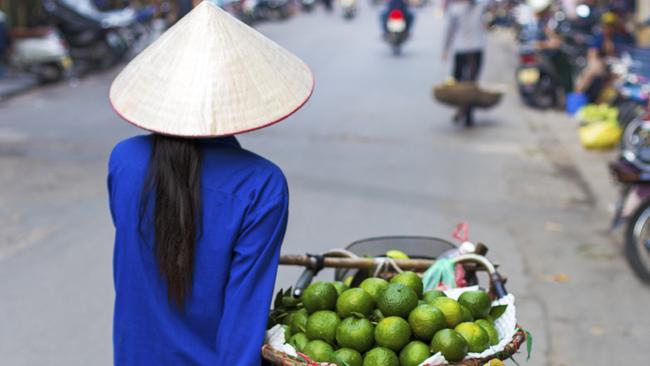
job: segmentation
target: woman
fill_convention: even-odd
[[[475,0],[455,0],[449,4],[446,12],[447,22],[447,27],[444,44],[443,60],[447,60],[451,52],[454,57],[453,77],[457,81],[476,81],[481,71],[484,51],[486,45],[485,28],[482,17],[485,10],[485,4]],[[454,122],[464,118],[466,126],[470,126],[474,124],[472,107],[468,106],[459,110],[455,117]]]
[[[280,169],[269,161],[243,149],[232,135],[264,127],[280,121],[301,107],[311,94],[314,83],[309,69],[300,59],[236,20],[210,2],[203,2],[128,65],[112,83],[109,99],[117,113],[126,120],[153,133],[119,142],[110,156],[108,183],[111,213],[116,230],[114,257],[115,308],[114,313],[114,364],[122,366],[179,365],[261,365],[260,354],[287,217],[288,193],[285,179]]]
[[[607,78],[609,73],[607,62],[607,58],[619,58],[622,52],[627,48],[633,47],[635,43],[634,37],[626,31],[624,22],[616,13],[610,12],[606,12],[601,17],[601,31],[593,37],[587,55],[587,64],[578,77],[576,81],[575,92],[581,94],[589,94],[590,100],[596,101]]]

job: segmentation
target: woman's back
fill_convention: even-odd
[[[454,52],[467,52],[478,51],[484,49],[486,42],[486,30],[482,19],[485,9],[485,4],[477,0],[473,1],[469,0],[456,0],[450,4],[447,12],[448,22],[451,22],[456,33],[451,46]]]
[[[259,354],[275,279],[278,258],[287,220],[288,193],[285,179],[279,168],[270,162],[241,148],[233,137],[201,140],[202,164],[201,185],[202,217],[196,247],[192,286],[182,309],[168,298],[167,285],[159,270],[154,253],[154,236],[151,205],[142,213],[140,200],[147,176],[153,137],[149,135],[127,139],[116,146],[110,158],[108,183],[111,211],[116,230],[114,261],[114,278],[116,291],[114,329],[114,361],[116,365],[254,365],[260,362]]]

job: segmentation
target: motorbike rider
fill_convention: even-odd
[[[552,7],[554,3],[553,0],[528,0],[527,3],[531,7],[535,14],[536,22],[533,26],[537,28],[533,31],[535,49],[539,51],[541,55],[547,58],[553,67],[557,81],[562,87],[567,94],[573,91],[573,82],[572,67],[567,56],[561,49],[564,42],[560,35],[558,35],[555,29],[557,23],[553,16]]]
[[[381,14],[380,18],[382,27],[384,34],[388,33],[387,23],[390,12],[394,10],[400,10],[404,16],[406,25],[406,29],[405,30],[406,34],[409,34],[411,26],[414,20],[414,16],[410,9],[407,0],[391,0],[387,2],[387,6],[385,10]]]
[[[586,93],[594,84],[598,79],[602,80],[607,78],[608,70],[606,60],[613,57],[619,57],[621,50],[627,46],[633,46],[635,42],[634,37],[629,33],[626,30],[620,16],[613,12],[605,12],[601,18],[601,25],[602,29],[600,33],[594,36],[587,55],[587,65],[577,78],[575,92],[578,93]]]

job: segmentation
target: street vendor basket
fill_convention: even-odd
[[[450,106],[459,107],[468,107],[491,108],[498,104],[502,97],[503,93],[495,90],[490,90],[479,87],[475,82],[449,82],[433,87],[433,97],[439,102]]]
[[[335,268],[335,280],[340,281],[347,279],[354,288],[364,279],[373,276],[388,279],[401,270],[407,270],[421,274],[434,265],[439,257],[448,257],[450,252],[458,253],[458,246],[439,238],[399,236],[366,239],[351,244],[345,249],[337,249],[329,251],[322,255],[283,255],[280,260],[281,265],[302,266],[306,268],[293,289],[293,296],[298,298],[317,273],[324,268]],[[473,253],[461,253],[450,259],[456,267],[463,267],[461,272],[465,278],[460,280],[469,288],[478,288],[478,273],[486,273],[488,280],[488,294],[494,303],[514,301],[513,297],[508,294],[504,286],[505,281],[496,268],[485,256],[488,248],[479,243]],[[527,340],[527,331],[515,324],[513,307],[511,335],[501,339],[500,348],[493,353],[485,355],[487,351],[475,358],[466,358],[460,362],[446,364],[461,366],[483,366],[491,360],[505,360],[511,358]],[[302,353],[296,352],[292,355],[270,344],[263,345],[262,354],[264,359],[274,365],[293,366],[311,365],[315,366],[334,365],[333,363],[317,363]],[[399,249],[400,252],[408,254],[408,259],[387,258],[385,254],[392,249]],[[437,366],[443,363],[423,363],[424,366]]]

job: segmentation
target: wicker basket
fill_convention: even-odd
[[[485,257],[478,255],[463,255],[456,258],[457,263],[462,264],[466,270],[473,271],[483,269],[488,271],[489,275],[489,293],[492,299],[498,298],[497,293],[505,293],[503,286],[503,280],[494,267]],[[493,359],[505,360],[511,357],[517,352],[519,348],[526,340],[527,334],[525,330],[518,325],[511,341],[507,344],[503,350],[488,357],[468,359],[458,363],[448,364],[454,366],[481,366]],[[268,344],[263,346],[262,351],[263,358],[274,365],[289,366],[312,366],[335,365],[331,363],[320,363],[313,361],[306,355],[299,353],[297,357],[291,356],[273,348]],[[356,266],[361,267],[366,266],[365,261],[372,261],[368,258],[358,259],[351,259],[329,258],[330,263],[329,267],[343,267]],[[417,260],[400,260],[395,262],[399,263],[401,268],[414,270],[425,263]],[[300,257],[292,256],[283,256],[282,264],[288,264],[299,265],[301,261]],[[425,366],[437,366],[432,364],[425,364]]]
[[[436,100],[444,104],[456,107],[470,107],[489,108],[493,107],[500,102],[503,94],[500,92],[481,89],[476,83],[470,82],[458,82],[460,83],[445,84],[433,87],[433,95]]]
[[[506,346],[504,350],[489,357],[483,358],[469,359],[458,363],[448,364],[450,366],[481,366],[493,359],[505,360],[511,357],[517,352],[519,348],[526,340],[526,334],[524,330],[520,328],[515,334],[511,342]],[[312,366],[333,365],[326,363],[320,363],[313,361],[307,356],[302,354],[298,357],[294,357],[274,349],[268,345],[264,345],[262,352],[263,357],[273,365],[290,366]],[[425,364],[425,366],[437,366],[435,365]]]

